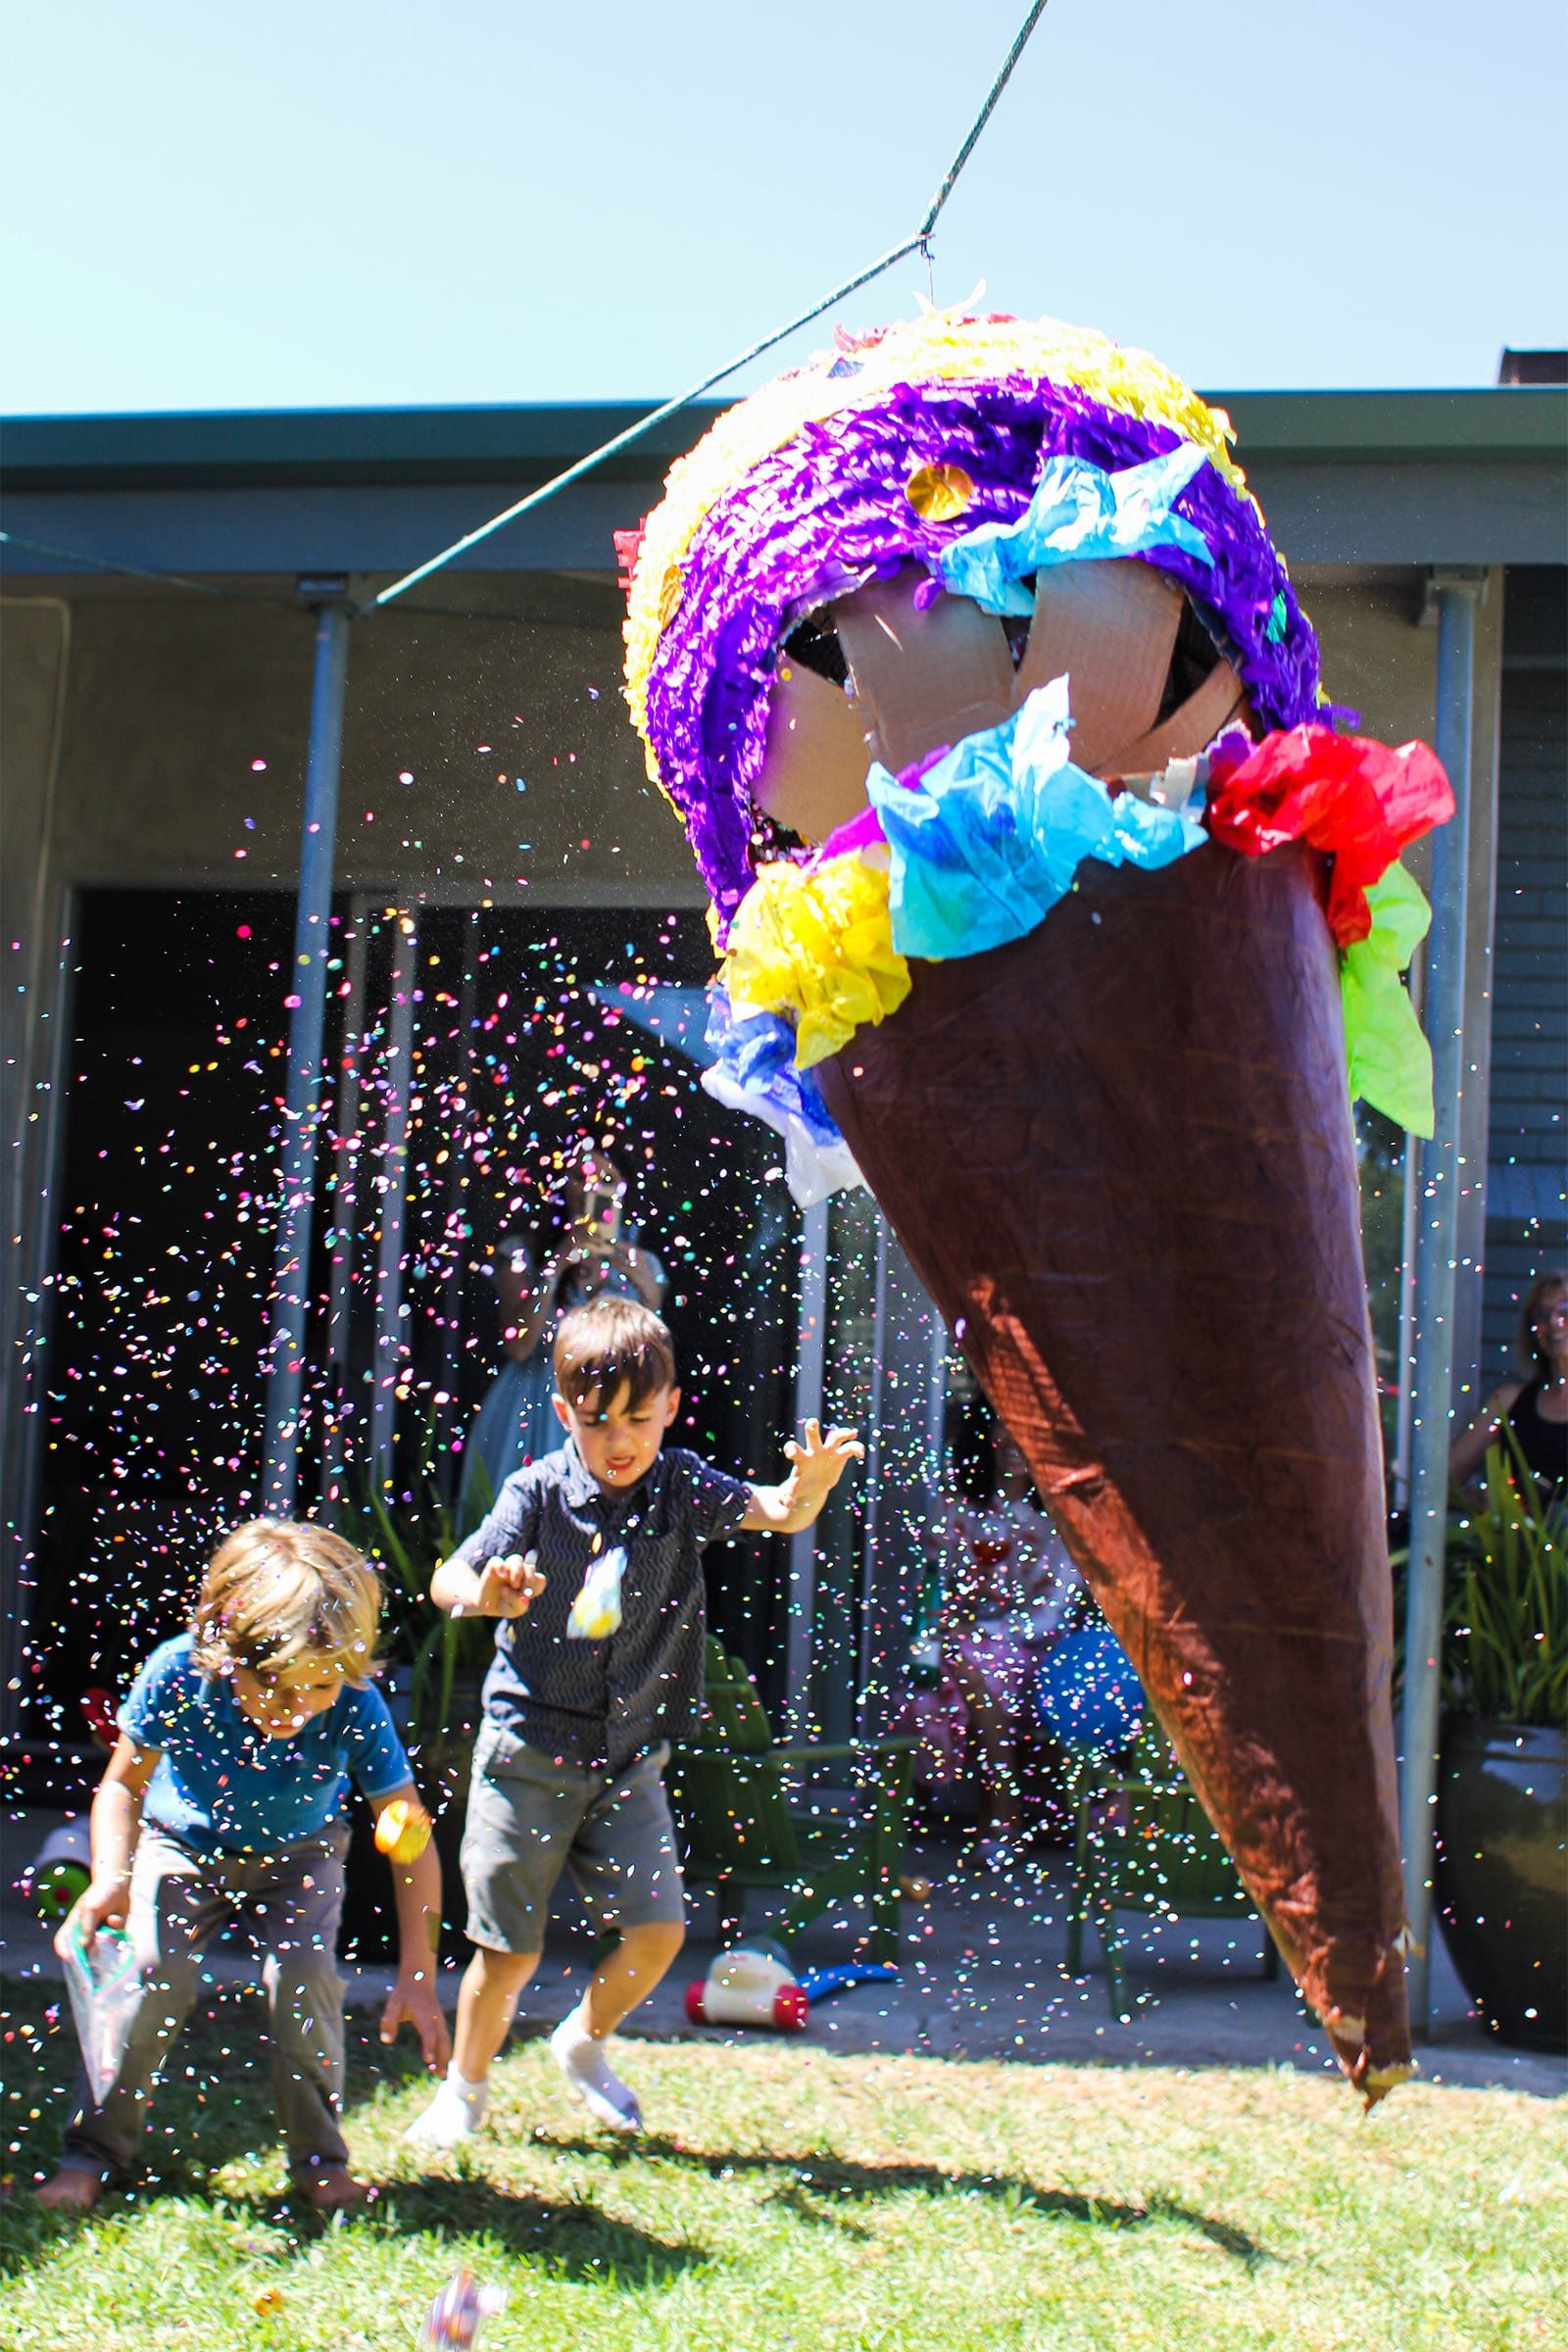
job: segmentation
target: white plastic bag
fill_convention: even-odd
[[[612,1545],[598,1553],[591,1562],[583,1584],[572,1604],[566,1630],[568,1640],[606,1640],[619,1630],[621,1622],[621,1585],[628,1562],[624,1545]]]
[[[66,1982],[85,2073],[96,2104],[101,2106],[115,2081],[126,2032],[140,1996],[140,1975],[131,1938],[120,1929],[100,1929],[90,1939],[83,1937],[79,1925],[73,1923],[64,1961]]]

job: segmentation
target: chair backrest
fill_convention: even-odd
[[[1254,1906],[1242,1886],[1231,1857],[1209,1822],[1194,1790],[1184,1783],[1178,1787],[1142,1788],[1127,1784],[1115,1832],[1115,1877],[1118,1893],[1132,1901],[1152,1901],[1180,1915],[1185,1906],[1249,1915]]]
[[[764,1756],[732,1755],[716,1748],[693,1748],[674,1759],[672,1795],[686,1840],[686,1861],[694,1876],[768,1872],[793,1873],[799,1866],[801,1853],[788,1802],[789,1783],[781,1768]]]
[[[712,1875],[760,1870],[789,1872],[799,1867],[799,1847],[788,1800],[788,1776],[767,1754],[773,1744],[770,1723],[747,1670],[710,1635],[708,1642],[704,1715],[695,1738],[676,1749],[671,1766],[671,1792],[686,1840],[686,1863],[695,1874]]]
[[[697,1730],[696,1744],[708,1748],[719,1748],[735,1754],[764,1754],[773,1744],[772,1728],[755,1685],[743,1664],[728,1654],[713,1636],[708,1636],[703,1717]]]
[[[1117,1774],[1107,1785],[1104,1766],[1075,1750],[1080,1775],[1078,1788],[1095,1823],[1089,1834],[1100,1847],[1119,1898],[1129,1904],[1167,1908],[1179,1916],[1185,1907],[1214,1915],[1250,1916],[1254,1911],[1230,1856],[1181,1769],[1165,1735],[1152,1713]]]

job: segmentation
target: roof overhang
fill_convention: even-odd
[[[632,424],[646,410],[621,404],[19,417],[0,426],[0,477],[7,529],[16,537],[149,569],[228,574],[330,569],[387,575],[414,564]],[[1234,418],[1239,453],[1279,543],[1298,564],[1560,563],[1568,512],[1568,388],[1523,386],[1454,391],[1256,392],[1207,395]],[[472,552],[465,567],[488,570],[612,568],[612,531],[631,524],[654,502],[670,460],[692,445],[725,404],[700,403],[683,411],[555,500]],[[11,545],[2,551],[7,571],[69,573],[69,564]]]

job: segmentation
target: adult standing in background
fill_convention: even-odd
[[[627,1179],[608,1153],[587,1147],[568,1168],[556,1220],[554,1241],[540,1250],[520,1232],[502,1236],[493,1254],[505,1360],[491,1385],[468,1439],[460,1497],[465,1522],[483,1514],[508,1476],[525,1463],[558,1449],[562,1433],[551,1402],[555,1388],[552,1354],[555,1331],[564,1313],[605,1292],[635,1298],[657,1314],[667,1287],[662,1264],[622,1222]]]
[[[1511,1431],[1528,1465],[1546,1494],[1568,1492],[1568,1271],[1558,1270],[1538,1277],[1522,1302],[1515,1353],[1525,1378],[1503,1384],[1488,1396],[1466,1429],[1451,1443],[1449,1476],[1462,1485],[1482,1469],[1489,1446],[1500,1441],[1504,1425]]]

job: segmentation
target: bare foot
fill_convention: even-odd
[[[43,2209],[67,2215],[84,2215],[93,2209],[105,2193],[105,2184],[97,2174],[78,2167],[65,2167],[34,2192],[35,2202]]]
[[[375,2191],[342,2167],[325,2167],[295,2182],[296,2192],[306,2198],[316,2211],[328,2213],[361,2211],[369,2203]]]

